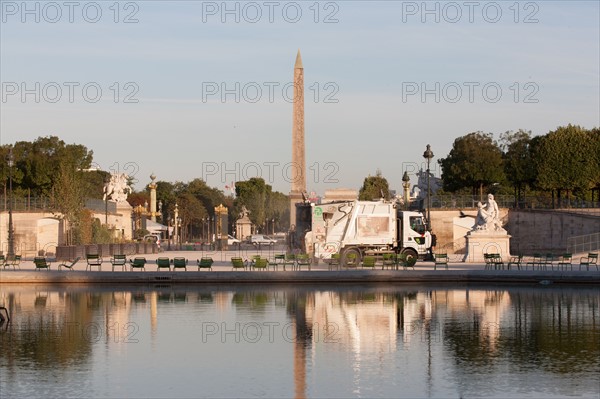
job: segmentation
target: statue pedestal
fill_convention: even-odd
[[[463,262],[485,262],[484,255],[486,253],[499,253],[502,258],[507,261],[510,256],[510,245],[509,241],[511,236],[504,232],[491,232],[484,230],[479,231],[470,231],[465,235],[467,251]]]

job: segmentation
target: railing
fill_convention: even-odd
[[[55,209],[54,203],[47,197],[12,197],[12,211],[31,211],[35,212],[42,211],[51,211]],[[3,211],[8,211],[9,207],[9,203],[10,197],[0,196],[0,205]]]
[[[594,233],[592,234],[579,236],[569,237],[567,240],[567,252],[574,253],[572,254],[591,252],[600,250],[600,233]]]
[[[50,198],[41,196],[43,197],[12,197],[12,210],[16,212],[38,212],[42,211],[51,212],[56,210],[55,204]],[[102,213],[107,212],[113,215],[117,211],[115,201],[110,201],[106,202],[100,199],[87,199],[85,202],[85,208]],[[0,206],[2,211],[8,211],[9,207],[9,197],[0,196]]]

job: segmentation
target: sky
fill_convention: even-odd
[[[437,161],[448,154],[456,138],[478,130],[495,135],[524,128],[539,136],[569,123],[589,128],[600,126],[600,10],[598,1],[409,2],[405,1],[217,1],[54,1],[0,1],[0,78],[2,85],[0,108],[0,145],[54,134],[68,143],[82,144],[93,150],[95,166],[103,170],[127,173],[135,178],[135,190],[142,190],[154,172],[158,180],[186,182],[197,177],[224,191],[234,182],[262,176],[276,190],[287,194],[291,188],[292,83],[296,53],[301,50],[305,79],[305,130],[307,189],[319,195],[334,188],[360,188],[365,177],[380,172],[399,193],[404,170],[416,185],[416,170],[427,167],[422,154],[429,143],[434,154],[430,167],[436,176],[442,174]]]

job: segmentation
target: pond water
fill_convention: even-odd
[[[13,320],[0,326],[0,397],[170,397],[369,397],[551,397],[578,396],[599,398],[600,393],[600,289],[596,287],[512,286],[427,286],[343,285],[259,286],[255,285],[199,286],[162,285],[117,287],[27,286],[0,286],[0,305],[9,308]]]

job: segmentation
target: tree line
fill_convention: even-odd
[[[477,131],[455,139],[448,155],[438,160],[442,168],[443,192],[455,194],[514,194],[516,204],[521,204],[526,195],[549,195],[557,207],[572,199],[583,200],[600,200],[600,129],[570,125],[561,127],[544,135],[536,136],[525,130],[506,131],[497,142],[492,134]],[[86,198],[102,199],[104,183],[111,174],[93,168],[93,151],[80,144],[67,144],[56,136],[40,137],[32,142],[22,141],[0,146],[0,178],[5,182],[4,191],[6,195],[9,176],[12,177],[14,197],[48,197],[58,216],[64,218],[68,225],[67,242],[72,244],[105,241],[111,240],[110,232],[84,207]],[[201,179],[197,178],[187,182],[157,181],[157,198],[162,204],[162,214],[157,220],[166,225],[174,215],[175,203],[178,207],[184,241],[205,238],[209,232],[207,224],[215,215],[214,208],[222,203],[229,209],[229,231],[234,231],[235,223],[245,209],[254,226],[261,232],[285,231],[289,229],[289,200],[286,194],[274,191],[261,177],[235,183],[235,198],[214,187],[210,187]],[[386,200],[391,197],[388,182],[378,169],[376,175],[366,177],[359,191],[359,198],[369,200],[383,196]],[[134,208],[150,201],[148,186],[129,194],[128,201]],[[8,154],[12,150],[13,168],[8,167]]]
[[[516,204],[522,204],[526,195],[550,194],[554,206],[560,206],[572,199],[594,201],[594,192],[600,192],[600,128],[586,129],[579,126],[569,125],[557,129],[546,134],[532,137],[531,131],[508,131],[500,135],[500,141],[495,141],[491,133],[475,132],[455,139],[451,150],[447,157],[437,160],[442,169],[443,190],[452,193],[462,192],[481,195],[483,191],[504,194],[514,194]]]

